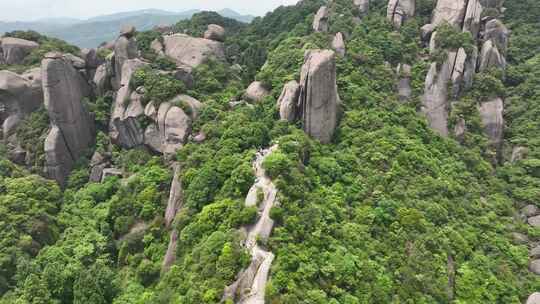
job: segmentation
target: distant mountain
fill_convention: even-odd
[[[188,19],[201,10],[190,10],[182,12],[174,12],[156,9],[146,9],[144,10],[131,11],[93,17],[85,20],[81,20],[72,18],[52,18],[42,19],[30,22],[0,22],[0,33],[18,30],[33,30],[54,37],[62,39],[72,44],[82,47],[97,47],[101,42],[109,41],[115,38],[122,25],[132,25],[142,31],[151,29],[156,26],[163,25],[171,25],[181,20]],[[251,22],[255,16],[247,15],[242,15],[231,9],[224,9],[217,12],[223,16],[247,23]]]
[[[249,23],[255,18],[255,16],[249,15],[242,15],[235,11],[231,9],[227,9],[227,8],[216,12],[222,16],[227,17],[233,19],[235,19],[242,22]]]

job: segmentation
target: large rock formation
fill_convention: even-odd
[[[218,25],[214,24],[210,24],[204,34],[204,38],[206,39],[213,40],[221,42],[225,42],[225,35],[226,33],[224,28]]]
[[[42,68],[44,100],[52,126],[45,142],[46,164],[46,169],[48,176],[58,181],[61,185],[65,184],[68,175],[74,164],[93,144],[95,135],[94,123],[83,104],[83,98],[90,96],[91,92],[89,85],[80,74],[62,54],[56,53],[48,53],[42,61]]]
[[[173,164],[174,175],[171,184],[170,192],[168,202],[165,213],[165,222],[166,228],[170,228],[173,222],[178,211],[182,208],[183,200],[183,192],[182,185],[180,178],[181,168],[178,163]],[[178,232],[175,227],[173,227],[170,236],[169,244],[162,265],[162,271],[163,273],[167,272],[174,263],[176,256],[176,251],[178,236]]]
[[[461,93],[472,85],[473,76],[476,70],[478,53],[475,48],[468,54],[463,47],[457,50],[442,50],[446,52],[446,59],[442,64],[432,63],[426,78],[424,95],[422,102],[422,111],[426,116],[431,127],[442,136],[448,136],[448,119],[450,108],[450,104],[449,97],[453,100],[458,99]],[[432,20],[430,24],[423,27],[423,36],[427,36],[438,26],[445,22],[463,31],[470,32],[474,39],[478,39],[482,7],[479,0],[439,0],[434,11]],[[431,35],[430,52],[438,51],[436,41],[437,34],[436,32]]]
[[[174,60],[179,65],[186,65],[192,67],[196,67],[210,59],[225,60],[224,46],[221,42],[200,38],[196,38],[183,34],[175,34],[173,35],[168,35],[163,37],[163,49],[164,54]]]
[[[353,3],[356,7],[357,8],[360,15],[364,15],[368,13],[370,1],[368,0],[354,0]]]
[[[479,105],[479,111],[482,123],[484,127],[484,132],[489,139],[490,144],[500,153],[502,149],[503,142],[504,128],[504,119],[503,115],[504,107],[503,101],[501,98],[497,98],[491,101],[484,102]]]
[[[526,304],[540,304],[540,292],[536,292],[532,294],[527,298]]]
[[[315,15],[313,23],[313,30],[316,32],[327,32],[329,29],[329,15],[330,13],[328,7],[324,6],[322,6]]]
[[[165,154],[173,154],[185,144],[191,132],[192,123],[197,117],[202,109],[202,105],[198,100],[186,95],[179,95],[167,102],[161,104],[157,107],[152,103],[148,104],[145,110],[145,115],[154,122],[146,128],[144,135],[144,143],[154,151]]]
[[[41,80],[41,74],[39,69],[33,69],[21,75],[5,70],[0,71],[0,121],[2,124],[2,132],[4,139],[12,134],[21,120],[29,114],[38,109],[43,103],[43,94]]]
[[[30,54],[31,51],[39,47],[39,44],[35,42],[17,38],[9,37],[5,37],[0,39],[0,64],[5,64],[9,65],[18,64],[22,64],[26,56]]]
[[[270,95],[270,93],[266,87],[264,86],[262,82],[256,81],[251,83],[247,89],[244,95],[244,99],[251,102],[259,102],[263,100],[266,97]]]
[[[110,136],[113,142],[126,148],[132,148],[143,144],[144,140],[143,131],[139,125],[137,118],[144,114],[144,109],[141,101],[141,97],[137,92],[133,92],[130,83],[133,73],[138,69],[144,67],[146,63],[138,59],[130,59],[124,62],[121,73],[122,77],[120,83],[120,87],[117,93],[111,117],[111,125]]]
[[[416,0],[390,0],[388,4],[387,11],[387,19],[393,24],[395,28],[399,28],[403,25],[405,21],[413,17],[414,17],[416,8]]]
[[[338,116],[338,107],[339,99],[337,91],[335,52],[330,50],[311,50],[306,52],[302,69],[300,84],[302,88],[300,93],[299,102],[301,110],[304,131],[312,137],[323,143],[329,143],[332,139],[337,124]]]
[[[340,32],[338,32],[334,37],[332,43],[332,49],[339,55],[343,57],[344,55],[345,57],[346,49],[344,38],[342,33]]]
[[[499,52],[498,48],[494,45],[492,40],[487,40],[483,45],[481,50],[480,57],[479,70],[480,72],[485,71],[492,67],[504,70],[506,67],[506,60],[504,56]]]
[[[114,47],[113,69],[114,73],[113,86],[115,90],[119,89],[121,85],[123,75],[122,75],[124,63],[128,60],[138,58],[138,50],[136,40],[133,36],[134,28],[129,27],[121,28],[121,33],[115,42]]]
[[[398,83],[398,94],[400,102],[406,102],[411,98],[412,92],[411,81],[412,73],[412,69],[410,65],[406,64],[400,64],[397,69],[397,73],[399,78]]]
[[[278,97],[277,105],[279,109],[280,113],[280,119],[285,121],[292,122],[296,121],[297,115],[298,100],[300,93],[301,87],[297,81],[294,80],[289,82],[285,85],[279,98]]]

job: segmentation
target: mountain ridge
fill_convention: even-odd
[[[0,33],[10,32],[17,30],[34,30],[52,37],[58,38],[80,47],[87,48],[97,47],[100,43],[112,40],[116,34],[116,30],[123,25],[132,25],[141,30],[149,30],[156,26],[174,24],[179,21],[191,18],[195,14],[203,10],[194,9],[178,12],[156,9],[143,9],[96,16],[85,19],[80,19],[65,17],[39,19],[34,21],[14,21],[10,22],[0,21]],[[251,15],[243,15],[231,9],[226,8],[216,12],[225,17],[231,18],[246,23],[251,22],[255,17]]]

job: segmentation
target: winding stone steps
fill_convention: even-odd
[[[245,205],[249,207],[254,206],[258,206],[259,210],[259,216],[257,222],[251,226],[244,227],[247,231],[247,236],[244,242],[244,247],[251,253],[252,259],[250,264],[247,268],[240,272],[236,281],[225,289],[222,301],[231,300],[238,304],[265,304],[265,288],[267,283],[271,265],[275,255],[261,246],[258,242],[260,240],[267,241],[271,234],[275,222],[270,217],[270,212],[272,207],[277,204],[277,189],[273,182],[267,175],[262,165],[266,157],[277,150],[278,146],[275,145],[269,148],[259,151],[253,164],[254,172],[255,170],[256,181],[250,190],[245,201]],[[261,202],[257,201],[261,190],[263,194],[263,198]]]

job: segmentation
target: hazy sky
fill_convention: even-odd
[[[181,11],[191,9],[202,9],[217,10],[225,8],[230,8],[244,14],[262,15],[267,12],[281,5],[289,5],[298,2],[298,0],[0,0],[0,21],[11,21],[18,20],[25,21],[43,18],[62,17],[67,17],[82,18],[111,13],[142,9],[152,8],[163,9],[173,11]]]

